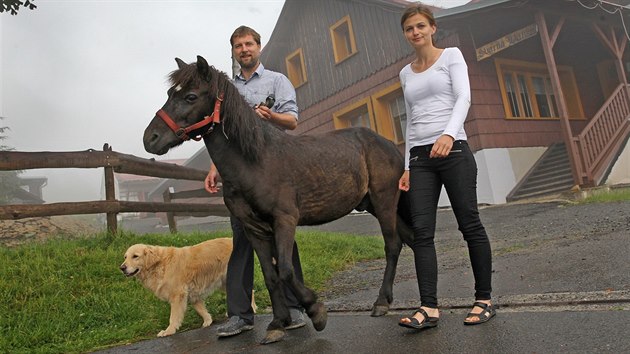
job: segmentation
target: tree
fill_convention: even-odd
[[[19,188],[21,183],[20,180],[19,175],[22,171],[0,171],[0,204],[6,204],[10,203],[13,198],[15,191]],[[10,129],[6,126],[2,126],[0,129],[0,141],[4,140],[8,137],[4,134]],[[0,143],[0,151],[9,151],[13,149],[5,145]],[[5,118],[0,116],[0,120]]]
[[[34,0],[28,0],[24,1],[16,0],[2,0],[2,5],[0,8],[0,13],[9,12],[13,15],[17,15],[21,7],[27,8],[33,11],[37,7],[34,3]]]

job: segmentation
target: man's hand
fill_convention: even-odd
[[[218,192],[219,190],[217,183],[218,179],[218,172],[215,165],[213,163],[210,168],[209,172],[204,181],[204,187],[206,191],[213,194]]]
[[[283,129],[292,130],[296,129],[297,125],[297,118],[289,113],[280,113],[272,111],[271,109],[263,105],[259,105],[254,108],[255,111],[260,118],[268,121],[278,126]]]
[[[262,119],[270,121],[272,120],[272,113],[271,109],[263,105],[260,105],[256,107],[255,111]]]

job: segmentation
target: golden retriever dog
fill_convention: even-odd
[[[196,245],[184,247],[168,247],[139,244],[132,245],[125,253],[123,262],[119,269],[128,277],[134,277],[140,281],[144,287],[150,290],[160,299],[169,302],[171,307],[169,325],[166,329],[159,332],[158,337],[173,335],[181,326],[187,306],[188,301],[203,320],[203,327],[210,326],[213,320],[205,305],[205,299],[216,290],[225,288],[227,265],[232,251],[233,245],[231,238],[216,238]]]

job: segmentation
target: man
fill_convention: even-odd
[[[234,80],[234,84],[261,119],[267,120],[282,130],[294,130],[297,126],[298,110],[295,91],[289,80],[282,74],[265,69],[259,60],[261,48],[260,35],[254,30],[245,26],[241,26],[235,30],[230,39],[233,56],[241,66],[241,72]],[[222,337],[232,336],[253,328],[254,314],[251,304],[254,272],[253,247],[245,235],[243,224],[235,218],[230,218],[233,234],[233,251],[228,264],[226,289],[227,297],[228,322],[217,328],[217,336]],[[303,311],[293,293],[285,286],[285,294],[292,321],[286,329],[298,328],[305,325]],[[205,189],[211,193],[216,193],[218,176],[216,167],[213,163],[205,180]],[[303,282],[303,276],[297,246],[294,242],[293,253],[293,263],[297,278]],[[276,99],[272,107],[262,105],[271,94]]]

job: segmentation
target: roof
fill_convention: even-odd
[[[203,146],[191,157],[182,163],[183,166],[201,169],[209,169],[211,161],[207,150],[205,146]],[[148,194],[149,199],[161,196],[165,190],[175,185],[183,183],[190,183],[190,181],[177,180],[173,179],[162,179]]]
[[[46,177],[30,176],[32,177],[18,177],[20,182],[20,185],[24,185],[37,184],[43,186],[47,184],[48,178]]]
[[[436,19],[451,16],[483,9],[509,2],[527,2],[527,0],[480,0],[476,1],[472,1],[464,5],[459,6],[450,8],[442,9],[435,11],[435,15]]]
[[[14,199],[12,203],[14,203],[18,201],[22,204],[42,204],[46,202],[38,196],[25,190],[21,188],[17,188],[13,193],[13,199]]]

